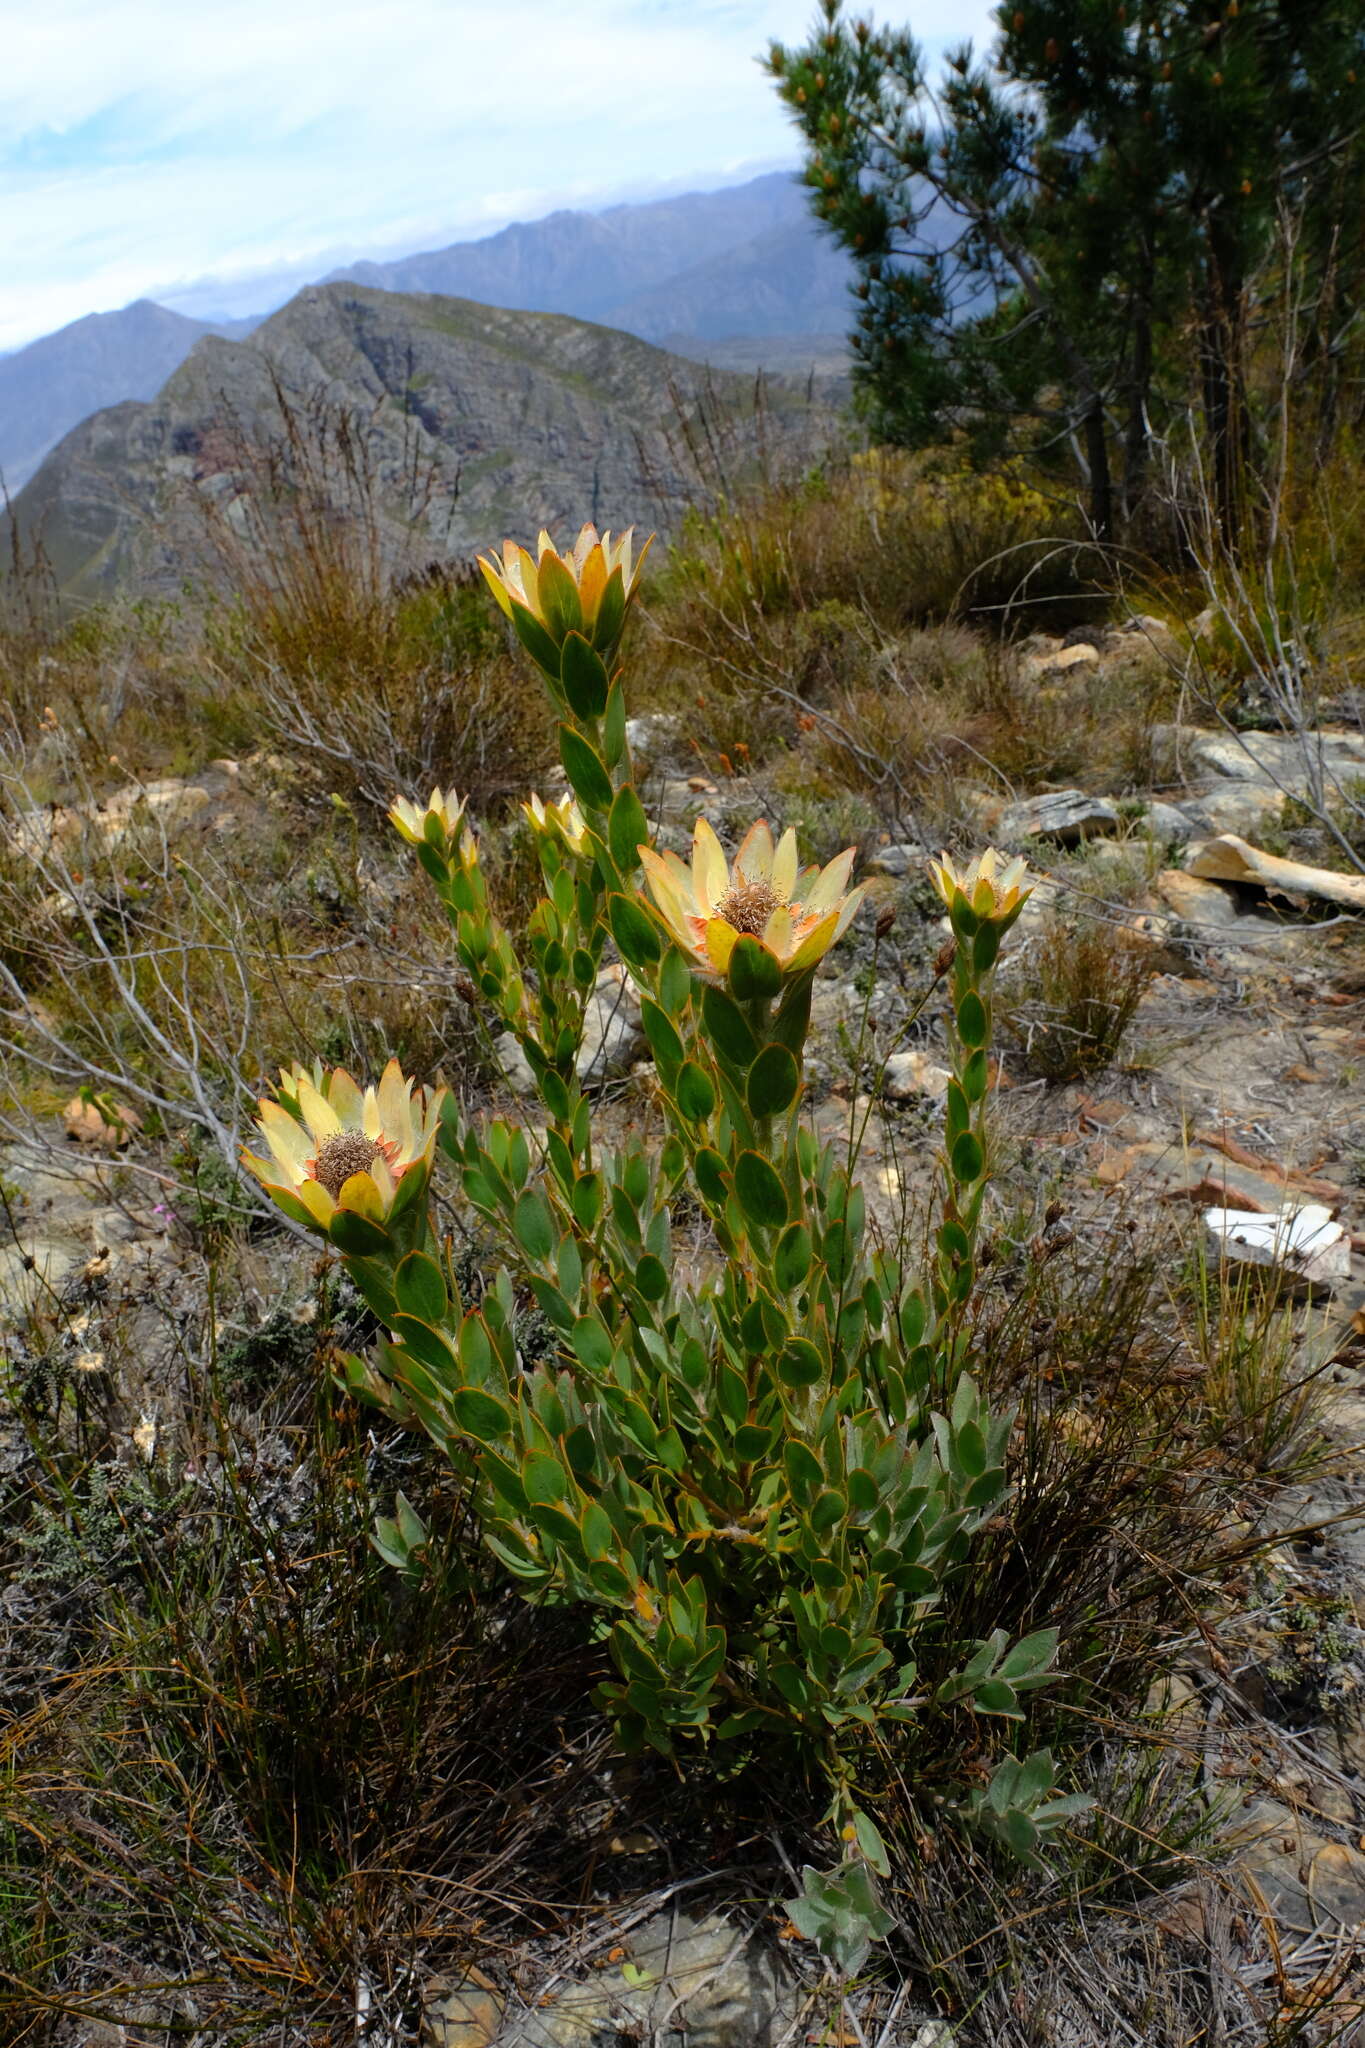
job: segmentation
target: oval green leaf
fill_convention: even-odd
[[[752,1115],[762,1117],[782,1114],[795,1100],[801,1086],[801,1071],[796,1057],[786,1046],[771,1042],[762,1051],[749,1070],[746,1086],[747,1105]]]
[[[748,1149],[740,1154],[735,1167],[734,1181],[736,1194],[746,1217],[752,1223],[765,1229],[779,1229],[787,1222],[789,1210],[788,1200],[780,1178],[770,1161],[757,1152]]]
[[[601,758],[587,740],[568,726],[560,725],[558,732],[560,754],[568,779],[579,800],[589,809],[601,813],[610,811],[614,794],[610,778]]]

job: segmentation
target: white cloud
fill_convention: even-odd
[[[496,9],[470,0],[413,0],[401,10],[344,0],[122,0],[45,0],[8,13],[0,94],[0,347],[11,346],[83,313],[173,291],[187,280],[325,265],[355,251],[433,246],[566,204],[594,204],[761,163],[795,159],[794,136],[757,58],[772,36],[798,41],[808,28],[811,0],[529,0]],[[915,32],[930,46],[965,33],[990,34],[986,7],[935,0],[914,14]]]

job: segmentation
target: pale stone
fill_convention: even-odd
[[[1115,831],[1120,823],[1118,810],[1108,799],[1090,796],[1076,788],[1034,796],[1009,806],[1000,818],[1000,833],[1007,841],[1039,837],[1053,839],[1064,844],[1074,843],[1092,834]]]
[[[939,1100],[945,1097],[951,1077],[949,1070],[933,1061],[921,1049],[908,1049],[890,1055],[885,1066],[884,1092],[890,1100],[903,1101],[919,1098]]]
[[[1098,649],[1086,641],[1054,650],[1025,656],[1020,664],[1024,678],[1032,680],[1081,668],[1093,669],[1099,667],[1100,657]]]
[[[602,970],[585,1010],[583,1039],[575,1065],[579,1079],[586,1085],[597,1084],[627,1071],[645,1042],[642,1029],[640,997],[624,967],[615,964]]]
[[[1242,914],[1232,889],[1220,883],[1202,880],[1182,870],[1168,868],[1158,875],[1154,884],[1157,895],[1183,923],[1225,930],[1239,924]]]
[[[873,851],[865,861],[863,873],[871,875],[883,875],[898,879],[926,871],[927,854],[921,846],[912,842],[897,842]]]
[[[1211,1256],[1238,1265],[1273,1268],[1309,1288],[1331,1288],[1334,1282],[1350,1277],[1350,1238],[1344,1227],[1333,1219],[1330,1210],[1318,1204],[1287,1206],[1273,1214],[1219,1207],[1205,1210],[1203,1219]]]

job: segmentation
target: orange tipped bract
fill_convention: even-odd
[[[397,1060],[390,1061],[377,1084],[362,1089],[344,1069],[283,1068],[277,1099],[262,1099],[257,1130],[264,1143],[262,1154],[243,1149],[242,1162],[287,1216],[326,1235],[338,1210],[350,1210],[382,1225],[398,1208],[408,1209],[429,1181],[445,1090],[423,1091],[403,1075]]]
[[[712,827],[702,818],[695,827],[691,862],[644,845],[639,850],[649,888],[660,915],[677,944],[700,972],[718,978],[725,975],[739,937],[752,936],[770,953],[785,977],[812,969],[847,928],[862,900],[865,885],[847,888],[856,850],[849,848],[821,869],[799,867],[795,832],[788,829],[776,843],[765,820],[753,824],[730,865]]]

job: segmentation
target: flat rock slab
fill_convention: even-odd
[[[802,1994],[781,1957],[761,1940],[715,1913],[699,1917],[683,1911],[659,1913],[621,1937],[629,1958],[590,1981],[570,1984],[537,2006],[510,2019],[494,2038],[494,2048],[617,2048],[622,2038],[689,2048],[774,2048],[794,2023]]]
[[[1220,1262],[1274,1269],[1292,1281],[1312,1289],[1330,1289],[1338,1280],[1349,1279],[1351,1248],[1348,1233],[1321,1204],[1290,1205],[1269,1214],[1221,1206],[1208,1208],[1203,1219],[1210,1254]]]
[[[1320,779],[1329,789],[1365,776],[1365,735],[1345,729],[1319,729],[1299,734],[1252,729],[1244,732],[1166,725],[1153,728],[1153,745],[1170,753],[1183,773],[1236,781],[1266,783],[1300,795]]]
[[[1045,838],[1071,845],[1093,834],[1116,831],[1120,822],[1117,808],[1106,799],[1090,796],[1076,788],[1039,795],[1009,806],[1001,815],[999,832],[1007,840]]]

